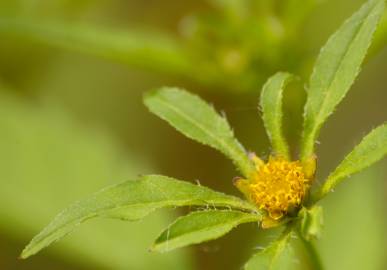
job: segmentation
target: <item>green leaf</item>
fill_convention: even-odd
[[[223,236],[237,226],[243,223],[254,222],[260,221],[261,215],[254,214],[237,211],[221,210],[223,211],[215,210],[210,210],[208,211],[204,211],[194,212],[179,218],[166,229],[157,239],[151,248],[152,251],[165,252],[178,248],[193,244],[197,244],[206,241],[212,240]]]
[[[118,218],[126,220],[133,220],[140,219],[156,209],[163,207],[192,205],[201,206],[212,206],[227,207],[255,211],[255,209],[252,205],[235,197],[223,194],[204,187],[173,179],[168,177],[156,175],[143,176],[140,180],[134,181],[128,181],[105,189],[82,201],[76,203],[66,209],[62,212],[42,231],[37,235],[23,251],[21,257],[26,258],[36,253],[45,247],[69,233],[81,223],[89,219],[97,217],[107,217]]]
[[[373,130],[367,135],[363,138],[359,145],[358,145],[350,152],[336,169],[330,174],[320,190],[317,196],[316,200],[320,199],[335,188],[338,184],[346,178],[355,173],[360,171],[385,157],[387,154],[387,124],[383,124]]]
[[[363,60],[371,43],[372,38],[384,9],[384,0],[371,0],[362,6],[360,10],[350,17],[329,39],[326,44],[321,50],[310,79],[310,84],[307,92],[308,96],[305,107],[304,120],[304,127],[301,154],[301,159],[306,161],[314,152],[314,143],[323,124],[344,97],[350,88],[358,74]]]
[[[0,34],[30,40],[58,48],[79,52],[104,58],[137,67],[152,70],[160,71],[166,73],[188,75],[191,71],[191,65],[184,50],[176,40],[168,35],[154,31],[144,30],[130,30],[120,31],[108,29],[98,26],[91,26],[80,24],[68,23],[53,21],[44,21],[28,20],[17,17],[13,18],[4,16],[0,18]]]
[[[232,160],[245,177],[250,176],[251,167],[251,163],[245,151],[240,143],[235,138],[232,130],[224,117],[221,117],[215,110],[215,109],[197,96],[181,89],[165,87],[160,89],[147,93],[144,98],[145,105],[155,114],[166,121],[187,137],[214,148],[218,150]]]
[[[260,105],[262,109],[263,114],[262,115],[266,131],[270,140],[275,154],[280,155],[288,159],[290,158],[288,145],[283,135],[282,126],[282,101],[283,91],[287,84],[293,76],[290,73],[279,72],[274,75],[270,77],[263,87],[260,100]]]
[[[62,103],[55,99],[50,99],[50,103],[43,104],[34,99],[30,102],[19,95],[10,95],[19,92],[8,85],[4,87],[0,81],[0,239],[0,250],[4,247],[6,251],[1,253],[0,268],[19,268],[15,256],[31,238],[35,234],[62,209],[74,201],[89,195],[94,191],[120,182],[124,179],[131,179],[142,172],[154,170],[153,165],[147,161],[123,151],[124,147],[117,142],[116,138],[104,130],[96,127],[91,128],[63,108]],[[161,229],[169,224],[175,213],[167,210],[155,212],[140,222],[123,222],[111,219],[97,219],[80,227],[70,237],[63,239],[59,245],[53,245],[43,257],[50,261],[51,269],[57,269],[55,266],[70,260],[73,269],[80,265],[92,269],[138,269],[157,270],[174,268],[181,269],[189,269],[190,254],[183,250],[161,256],[147,252],[147,247]]]
[[[289,245],[290,240],[292,232],[290,228],[287,228],[284,232],[279,239],[273,242],[266,248],[260,251],[253,256],[249,260],[244,267],[245,270],[277,270],[289,269],[289,267],[292,267],[291,263],[293,259],[292,256],[292,251]]]

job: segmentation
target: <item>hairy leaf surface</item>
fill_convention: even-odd
[[[351,175],[360,171],[385,157],[387,154],[387,124],[383,124],[373,130],[367,135],[363,138],[359,145],[356,146],[345,158],[335,170],[329,175],[327,179],[323,185],[319,194],[318,195],[318,199],[323,197],[337,186],[343,180]]]
[[[315,141],[323,124],[344,97],[352,85],[360,70],[360,67],[371,43],[372,38],[384,9],[384,0],[369,0],[332,35],[321,50],[310,79],[310,84],[307,91],[308,97],[305,107],[303,139],[301,153],[301,159],[306,160],[313,154]]]
[[[233,132],[226,119],[218,114],[214,108],[197,96],[181,89],[165,87],[145,94],[144,101],[149,110],[166,121],[186,136],[203,144],[208,145],[218,150],[231,159],[243,174],[247,177],[251,169],[251,164],[245,151],[241,145],[234,136]]]
[[[289,81],[292,77],[292,75],[288,73],[283,72],[279,72],[274,75],[270,77],[263,87],[261,94],[260,104],[263,113],[262,116],[264,122],[265,128],[272,145],[275,154],[280,155],[284,157],[289,159],[289,148],[285,138],[284,137],[282,129],[282,118],[283,114],[282,109],[282,101],[283,91]]]
[[[179,218],[164,231],[156,240],[151,249],[154,251],[164,252],[189,245],[196,244],[206,241],[218,238],[224,235],[240,224],[244,223],[260,221],[261,216],[256,214],[246,213],[238,211],[220,210],[211,210],[205,211],[193,212],[185,216]]]
[[[142,218],[156,209],[163,207],[192,205],[196,206],[227,207],[252,211],[255,211],[255,207],[238,198],[214,191],[205,187],[191,184],[186,182],[173,179],[168,177],[156,175],[149,175],[135,181],[128,181],[105,189],[84,200],[77,202],[56,216],[54,220],[41,232],[32,240],[22,253],[21,257],[26,258],[36,253],[45,247],[69,233],[83,222],[89,219],[97,217],[109,217],[127,220],[134,220]]]

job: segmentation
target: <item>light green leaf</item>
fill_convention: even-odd
[[[335,188],[338,184],[346,178],[355,173],[360,171],[385,157],[387,154],[387,124],[383,124],[373,130],[367,135],[363,138],[359,145],[356,146],[345,158],[341,163],[328,177],[318,194],[316,199],[320,199]]]
[[[76,203],[66,209],[62,212],[42,231],[36,236],[24,250],[21,257],[26,258],[36,253],[53,242],[61,238],[72,231],[81,223],[89,219],[97,217],[107,217],[118,218],[126,220],[135,220],[145,216],[154,210],[163,207],[192,205],[201,206],[213,206],[228,207],[253,211],[256,210],[252,205],[235,197],[216,192],[204,187],[173,179],[168,177],[156,175],[150,175],[144,176],[139,180],[135,181],[128,181],[105,189],[82,201]]]
[[[152,251],[165,252],[178,248],[193,244],[196,244],[218,238],[224,235],[240,224],[244,223],[260,221],[261,215],[254,214],[237,211],[221,210],[223,211],[215,210],[211,210],[205,211],[194,212],[179,218],[164,231],[157,239],[151,248]]]
[[[265,128],[272,145],[274,153],[282,156],[288,159],[290,158],[288,145],[283,135],[282,126],[282,99],[283,91],[287,84],[293,76],[290,73],[279,72],[274,75],[270,77],[263,87],[260,100],[260,104],[263,113],[262,116],[264,122]]]
[[[308,98],[305,106],[304,121],[304,127],[301,154],[301,159],[306,161],[314,152],[314,143],[323,124],[349,90],[360,70],[361,64],[371,43],[372,38],[384,9],[384,0],[370,0],[360,8],[361,9],[349,18],[330,38],[326,44],[321,50],[310,79],[309,89],[307,90]]]
[[[212,147],[218,150],[232,160],[245,177],[249,176],[251,169],[251,163],[245,151],[240,143],[235,138],[232,130],[224,117],[221,117],[215,110],[215,109],[197,96],[181,89],[165,87],[160,89],[147,93],[144,98],[145,105],[149,108],[149,110],[172,125],[179,131],[188,137],[199,142]]]
[[[247,270],[278,270],[291,269],[292,265],[292,252],[291,248],[289,244],[291,237],[292,232],[290,228],[287,228],[284,232],[279,239],[273,242],[266,248],[262,250],[257,253],[245,264],[244,269]]]
[[[108,29],[101,27],[53,21],[46,21],[26,20],[19,17],[12,18],[4,16],[0,18],[0,35],[13,36],[22,39],[27,39],[54,47],[83,53],[100,57],[137,67],[180,75],[186,75],[190,73],[191,67],[188,59],[183,49],[173,37],[155,31],[141,30],[130,30],[120,31]]]

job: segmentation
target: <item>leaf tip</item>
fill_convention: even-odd
[[[28,258],[33,255],[30,251],[29,247],[27,245],[27,248],[26,246],[18,257],[19,260],[24,260]]]

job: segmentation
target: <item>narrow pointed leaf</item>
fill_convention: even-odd
[[[225,118],[219,115],[212,106],[211,106],[197,96],[181,89],[164,87],[155,91],[148,92],[144,98],[145,105],[155,114],[166,121],[187,137],[214,148],[218,150],[231,159],[242,173],[247,177],[251,169],[251,164],[245,151],[241,145],[234,136],[233,132]]]
[[[262,116],[264,122],[265,128],[272,145],[274,153],[278,155],[282,156],[288,159],[290,158],[288,145],[284,137],[282,129],[282,101],[283,91],[289,81],[292,77],[290,73],[278,72],[274,76],[270,77],[263,87],[263,89],[261,93],[260,104],[263,113]]]
[[[14,18],[10,17],[0,17],[0,34],[40,43],[57,48],[79,52],[142,68],[176,74],[188,75],[191,71],[190,63],[183,49],[173,37],[155,31],[135,30],[118,31],[99,27],[79,24],[50,21],[26,20],[18,17]]]
[[[252,211],[256,211],[252,205],[235,197],[214,191],[208,188],[173,179],[168,177],[156,175],[149,175],[135,181],[128,181],[118,185],[112,186],[103,190],[84,200],[78,202],[69,207],[59,214],[55,218],[47,227],[36,236],[32,240],[22,253],[21,257],[26,258],[36,253],[53,242],[58,240],[72,231],[83,222],[89,219],[97,217],[109,217],[127,220],[135,220],[143,217],[156,209],[164,207],[194,205],[195,206],[227,207]]]
[[[196,244],[218,238],[224,235],[240,224],[244,223],[260,221],[261,216],[256,214],[246,213],[238,211],[222,210],[211,210],[205,211],[194,212],[179,218],[164,231],[157,239],[151,248],[152,251],[165,252],[178,248],[193,244]]]
[[[281,235],[279,239],[273,242],[266,248],[262,250],[257,253],[245,264],[244,269],[247,270],[278,270],[291,269],[293,259],[291,255],[292,251],[289,245],[291,234],[292,233],[290,229],[286,229],[286,231]]]
[[[359,145],[356,146],[345,158],[341,163],[328,177],[318,194],[317,199],[320,199],[335,188],[339,183],[349,176],[362,170],[385,157],[387,154],[387,124],[383,124],[373,130],[367,135],[363,138]]]
[[[316,63],[310,79],[310,83],[307,93],[308,95],[305,107],[304,120],[304,127],[301,154],[301,160],[307,160],[314,152],[314,145],[321,127],[328,117],[332,114],[336,107],[345,96],[359,73],[361,64],[371,43],[372,38],[384,9],[384,0],[369,0],[333,34],[322,49]]]

